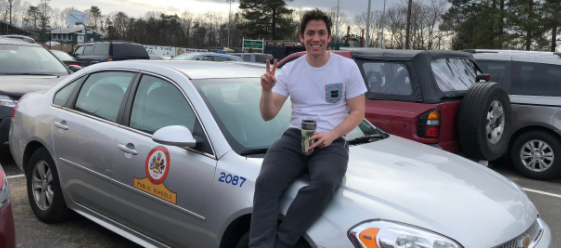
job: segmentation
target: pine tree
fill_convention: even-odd
[[[244,23],[240,24],[240,28],[243,29],[247,37],[253,39],[262,39],[281,40],[291,35],[294,31],[296,27],[290,17],[294,10],[287,7],[285,0],[240,0],[240,4],[239,8],[242,10],[242,14],[245,19]]]

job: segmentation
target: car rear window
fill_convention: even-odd
[[[147,52],[143,46],[131,44],[125,44],[113,43],[113,56],[125,57],[138,58],[144,58],[148,59],[149,57]]]
[[[442,92],[465,91],[473,84],[476,82],[476,75],[474,66],[473,62],[467,59],[455,58],[445,58],[441,59],[434,60],[431,64],[432,69],[435,76],[436,81],[439,88]]]
[[[266,63],[267,59],[268,60],[266,55],[256,55],[255,58],[256,62],[265,63]]]
[[[410,75],[405,65],[398,63],[388,63],[384,62],[368,63],[369,62],[363,64],[363,69],[367,79],[365,81],[370,92],[378,94],[393,95],[407,96],[412,94],[412,88],[410,82]]]
[[[478,61],[478,64],[482,71],[487,74],[491,75],[491,81],[501,83],[501,81],[504,75],[506,67],[506,65],[504,62],[484,61]]]
[[[512,75],[511,93],[515,95],[553,96],[561,96],[561,65],[556,65],[535,63],[513,62]]]

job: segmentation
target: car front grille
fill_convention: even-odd
[[[535,246],[540,239],[544,231],[544,228],[542,224],[541,225],[541,220],[538,218],[532,225],[532,226],[523,233],[518,236],[515,238],[507,242],[493,248],[531,248]],[[524,238],[526,237],[530,237],[531,241],[530,241],[528,246],[524,246]]]

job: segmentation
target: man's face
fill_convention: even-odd
[[[318,56],[323,54],[326,52],[329,43],[331,39],[331,35],[328,34],[327,27],[323,20],[312,20],[307,23],[303,36],[300,34],[301,43],[305,45],[307,53],[313,56],[314,55]]]

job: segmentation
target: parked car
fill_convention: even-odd
[[[19,101],[11,128],[10,147],[15,162],[26,175],[31,208],[39,220],[49,223],[63,220],[72,210],[145,247],[242,247],[247,244],[255,182],[266,150],[289,127],[291,106],[288,100],[276,118],[268,122],[263,121],[259,113],[260,77],[264,71],[264,66],[238,63],[211,63],[196,61],[124,61],[112,63],[103,63],[85,68],[44,93],[29,93]],[[550,230],[522,189],[513,182],[488,168],[453,154],[392,135],[365,121],[347,135],[350,146],[350,159],[347,172],[342,184],[318,221],[311,226],[301,241],[304,247],[401,247],[406,241],[409,247],[445,247],[452,248],[515,247],[519,244],[542,248],[551,245]],[[305,187],[309,179],[305,175],[295,181],[280,199],[281,220],[300,188]],[[52,198],[45,198],[47,184],[52,190]]]
[[[273,55],[269,54],[255,53],[230,53],[230,55],[238,56],[238,57],[242,58],[245,62],[264,63],[268,60],[273,63],[274,59]]]
[[[493,81],[499,82],[507,91],[510,96],[512,107],[512,138],[507,152],[515,168],[523,175],[530,178],[541,180],[551,179],[561,175],[561,54],[537,52],[529,52],[523,53],[488,50],[486,51],[477,51],[474,56],[484,73],[490,74]]]
[[[65,64],[68,66],[72,65],[76,66],[80,66],[80,63],[77,62],[75,58],[71,56],[67,53],[59,50],[50,50],[55,56]]]
[[[151,59],[144,47],[140,44],[128,42],[114,41],[90,43],[88,43],[77,47],[74,54],[77,61],[84,67],[102,62],[138,59]]]
[[[172,57],[167,56],[163,56],[155,54],[149,54],[150,59],[153,60],[168,60],[172,58]]]
[[[9,129],[14,107],[21,96],[29,92],[45,90],[57,83],[78,68],[72,66],[68,68],[51,53],[39,44],[27,42],[19,39],[7,38],[0,38],[0,145],[7,144]]]
[[[173,58],[170,60],[190,60],[211,61],[220,62],[233,61],[237,61],[241,62],[243,61],[240,57],[224,54],[213,53],[207,52],[209,53],[199,52],[192,52],[190,53],[184,53]]]
[[[500,157],[507,149],[510,136],[510,103],[506,91],[498,83],[475,83],[484,78],[471,54],[463,52],[447,51],[386,50],[380,49],[350,49],[333,53],[352,59],[358,64],[367,87],[365,116],[371,122],[392,134],[440,148],[453,153],[460,153],[468,158],[485,164]],[[305,52],[291,54],[279,62],[279,68],[291,61],[305,55]]]
[[[15,232],[13,215],[12,208],[10,200],[10,192],[8,183],[6,175],[3,170],[2,166],[0,164],[0,247],[5,248],[15,248]]]

